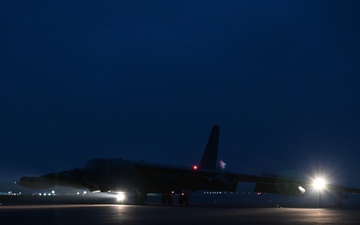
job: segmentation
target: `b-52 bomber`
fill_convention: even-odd
[[[44,189],[53,187],[57,185],[62,186],[69,186],[75,188],[86,188],[93,192],[97,191],[115,193],[131,193],[136,196],[135,204],[144,204],[148,193],[157,193],[162,194],[162,200],[163,204],[172,204],[174,194],[178,194],[180,204],[187,204],[189,195],[194,192],[201,190],[235,192],[239,182],[246,182],[255,183],[254,191],[259,192],[285,195],[292,196],[300,196],[304,194],[308,188],[311,188],[314,184],[314,180],[299,180],[275,176],[261,176],[251,175],[229,172],[222,169],[218,168],[217,163],[218,145],[220,129],[219,125],[214,125],[212,129],[205,149],[200,162],[198,166],[190,167],[181,167],[148,163],[143,161],[132,161],[119,158],[94,158],[87,162],[83,168],[77,168],[70,170],[42,175],[35,177],[21,177],[18,184],[25,187],[37,189]],[[360,189],[344,187],[330,184],[326,184],[327,189],[336,191],[340,199],[348,193],[360,193]],[[325,185],[318,181],[317,181],[317,185]]]

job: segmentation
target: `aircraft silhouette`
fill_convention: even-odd
[[[179,204],[188,203],[188,197],[191,193],[199,190],[220,191],[228,191],[232,192],[236,191],[238,182],[247,182],[256,183],[254,190],[256,192],[260,192],[293,196],[300,196],[305,193],[305,189],[310,187],[314,184],[312,180],[300,180],[292,179],[276,176],[258,176],[229,172],[217,167],[218,144],[220,129],[219,125],[214,125],[211,131],[206,147],[199,165],[193,168],[154,164],[142,161],[132,161],[119,158],[110,159],[106,158],[94,158],[87,162],[83,168],[78,168],[61,172],[51,173],[36,177],[21,177],[18,184],[25,187],[39,189],[49,188],[57,185],[64,186],[70,186],[76,188],[87,188],[92,192],[96,191],[116,193],[121,192],[134,193],[137,204],[144,204],[147,193],[161,193],[163,204],[172,204],[174,194],[179,194]],[[337,191],[339,198],[343,198],[344,193],[360,193],[360,189],[327,184],[327,188]]]

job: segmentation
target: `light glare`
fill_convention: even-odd
[[[313,182],[313,187],[317,190],[324,190],[322,189],[326,188],[326,182],[324,178],[318,177],[320,178],[316,178]]]
[[[119,192],[116,196],[118,202],[124,201],[126,196],[125,197],[125,193],[123,192]]]

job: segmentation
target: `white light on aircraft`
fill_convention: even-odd
[[[126,197],[124,192],[119,192],[116,196],[118,202],[124,201]]]
[[[326,184],[327,184],[326,180],[323,178],[319,177],[313,180],[313,184],[312,184],[315,189],[318,190],[322,190],[326,188]]]
[[[226,163],[225,162],[221,160],[220,163],[219,161],[220,167],[221,169],[225,169]]]
[[[305,188],[301,187],[303,186],[298,186],[298,188],[301,193],[302,194],[306,192]]]

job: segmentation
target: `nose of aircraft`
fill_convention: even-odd
[[[49,188],[54,186],[55,185],[39,177],[21,177],[19,181],[19,182],[16,183],[20,185],[20,186],[37,189],[42,189]]]

